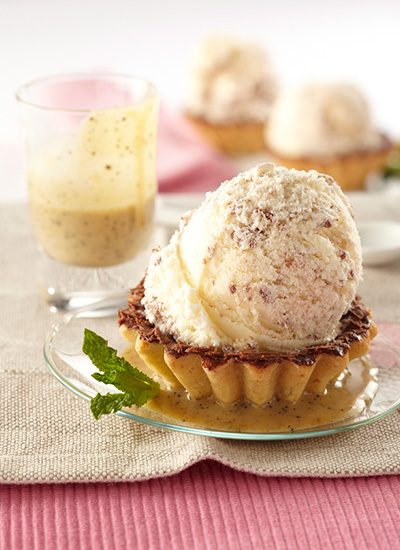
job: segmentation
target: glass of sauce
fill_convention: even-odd
[[[38,281],[45,300],[51,309],[67,311],[127,290],[134,283],[135,267],[139,257],[149,251],[154,222],[154,209],[157,190],[157,160],[158,92],[152,83],[140,77],[111,73],[77,74],[49,77],[23,85],[17,92],[24,137],[29,206],[32,229],[39,248]]]

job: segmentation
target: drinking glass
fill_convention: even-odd
[[[54,310],[70,310],[128,289],[135,280],[135,260],[149,247],[154,221],[154,209],[157,190],[156,154],[158,115],[158,94],[153,84],[142,77],[111,73],[97,74],[74,74],[48,77],[21,86],[17,92],[24,138],[29,209],[32,228],[39,249],[38,282],[46,303]]]

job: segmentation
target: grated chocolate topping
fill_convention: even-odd
[[[123,325],[127,328],[136,330],[145,341],[162,344],[165,348],[166,352],[178,357],[191,353],[195,353],[201,356],[203,366],[210,370],[233,359],[242,362],[246,362],[261,368],[274,363],[281,363],[287,359],[295,364],[312,366],[317,360],[320,354],[327,354],[337,356],[344,356],[354,341],[362,340],[368,334],[371,324],[370,311],[361,301],[359,296],[355,297],[348,312],[342,317],[341,322],[343,329],[339,336],[335,339],[319,345],[305,348],[299,351],[286,353],[267,350],[260,351],[250,350],[236,351],[229,347],[223,350],[213,347],[199,347],[187,344],[162,331],[147,320],[142,302],[144,295],[144,278],[137,286],[132,289],[128,297],[127,309],[118,310],[119,326]]]

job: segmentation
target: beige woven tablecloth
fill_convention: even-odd
[[[1,309],[0,330],[0,480],[7,482],[47,482],[144,479],[177,472],[202,459],[211,458],[239,469],[264,475],[307,476],[346,476],[400,473],[400,414],[396,412],[374,424],[339,434],[317,438],[286,441],[253,442],[218,439],[175,432],[147,426],[115,416],[102,417],[98,422],[92,416],[87,403],[67,390],[50,374],[43,360],[42,347],[47,331],[62,318],[45,310],[37,294],[35,275],[36,250],[30,231],[26,205],[0,205],[0,255],[1,275],[0,298]],[[397,288],[400,272],[400,263],[389,267],[366,270],[362,291],[366,303],[373,308],[378,320],[399,321],[399,292]]]

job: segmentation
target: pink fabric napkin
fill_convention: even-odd
[[[203,192],[215,190],[222,182],[235,176],[236,172],[230,160],[218,150],[203,139],[183,116],[179,113],[168,111],[162,108],[160,113],[158,155],[159,181],[159,191],[163,193],[174,192]]]

